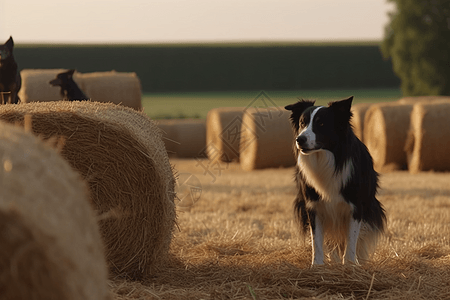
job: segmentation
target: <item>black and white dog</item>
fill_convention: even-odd
[[[344,262],[348,261],[358,263],[368,259],[376,244],[378,236],[384,229],[386,221],[385,213],[381,204],[376,198],[378,183],[378,175],[374,169],[372,158],[364,144],[354,135],[350,121],[352,116],[351,107],[353,97],[344,100],[329,103],[328,107],[320,106],[314,106],[314,101],[301,100],[294,104],[288,105],[284,109],[291,111],[291,120],[295,135],[295,141],[294,150],[297,158],[296,177],[298,193],[294,203],[295,214],[303,233],[311,232],[313,252],[312,265],[324,264],[324,246],[329,246],[333,259]]]

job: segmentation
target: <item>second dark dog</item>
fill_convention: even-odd
[[[14,42],[11,36],[4,45],[0,45],[0,104],[7,103],[11,103],[15,104],[20,102],[18,95],[18,93],[21,87],[21,78],[20,73],[18,70],[18,66],[14,58],[13,52]]]
[[[65,72],[59,73],[54,79],[49,82],[52,86],[58,86],[61,88],[60,93],[64,100],[72,101],[77,100],[88,100],[88,98],[78,86],[73,79],[73,75],[76,70],[72,69]]]

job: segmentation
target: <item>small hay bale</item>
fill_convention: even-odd
[[[141,99],[142,95],[140,81],[135,72],[130,73],[112,71],[108,72],[97,72],[80,74],[81,85],[80,87],[92,101],[101,102],[110,102],[133,108],[140,111],[142,107]]]
[[[406,97],[402,98],[397,101],[400,104],[411,104],[413,105],[417,103],[422,102],[429,103],[439,101],[450,101],[450,97],[446,96],[419,96],[415,97]]]
[[[0,127],[0,254],[0,299],[56,299],[92,299],[107,299],[109,295],[107,283],[107,267],[104,255],[104,250],[98,225],[90,203],[86,183],[55,150],[36,137],[15,126],[1,122]]]
[[[369,108],[366,113],[364,123],[364,142],[368,149],[374,161],[374,167],[377,171],[384,172],[402,169],[406,169],[407,163],[406,154],[404,150],[404,146],[406,141],[410,124],[410,117],[413,105],[407,105],[386,103],[374,105]]]
[[[250,108],[245,111],[242,123],[240,141],[240,163],[243,170],[249,171],[257,169],[269,168],[288,167],[295,165],[296,161],[293,152],[293,148],[294,137],[289,119],[290,113],[282,108],[272,107],[274,108],[264,109],[264,112],[256,108]]]
[[[352,123],[355,135],[362,141],[363,141],[364,120],[366,112],[370,107],[373,104],[369,103],[357,103],[359,104],[352,105],[351,109],[353,114],[352,121]]]
[[[166,258],[176,220],[174,200],[174,176],[161,137],[162,133],[157,127],[144,113],[119,105],[86,101],[57,101],[59,102],[31,103],[20,105],[4,105],[0,107],[0,118],[9,122],[22,122],[25,114],[31,115],[33,132],[47,138],[54,136],[61,136],[66,140],[61,154],[82,176],[88,183],[91,193],[91,200],[98,214],[112,216],[99,222],[106,248],[106,257],[112,272],[136,279],[154,271]]]
[[[206,144],[206,124],[205,120],[197,119],[175,119],[171,120],[158,120],[158,126],[163,132],[163,139],[168,155],[183,158],[193,158],[198,157],[205,148]]]
[[[19,92],[19,96],[23,104],[24,103],[34,102],[41,101],[57,101],[63,98],[60,93],[60,88],[51,86],[48,82],[55,78],[57,74],[67,71],[66,69],[25,69],[20,72],[22,80],[22,86]],[[73,79],[81,89],[80,83],[81,85],[80,74],[80,73],[75,72]]]
[[[218,108],[212,109],[208,112],[206,122],[206,152],[208,155],[210,160],[218,160],[226,162],[239,161],[240,135],[242,120],[245,108],[243,107],[226,107],[224,108]]]
[[[416,173],[422,171],[434,170],[435,171],[450,171],[450,121],[449,117],[450,113],[450,102],[446,101],[445,102],[425,103],[419,103],[414,106],[411,116],[411,128],[405,148],[408,158],[408,168],[411,173]]]

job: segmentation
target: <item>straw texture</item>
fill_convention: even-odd
[[[87,187],[80,177],[58,153],[33,135],[25,132],[20,128],[0,122],[0,190],[0,299],[72,299],[108,299],[107,280],[107,269],[100,232],[89,200]]]
[[[364,133],[364,122],[365,114],[372,104],[370,103],[357,103],[359,104],[352,105],[351,110],[353,114],[352,121],[353,130],[356,136],[362,141],[364,140],[363,131]]]
[[[218,108],[212,109],[208,112],[206,122],[206,138],[207,152],[211,160],[215,160],[218,159],[225,162],[239,161],[239,154],[240,134],[242,122],[242,118],[244,113],[244,107],[227,107],[223,108]]]
[[[417,97],[405,97],[398,100],[398,103],[403,104],[411,104],[413,105],[420,102],[429,103],[439,101],[450,101],[450,97],[448,96],[419,96]]]
[[[103,102],[110,102],[123,105],[138,110],[142,109],[141,99],[142,95],[140,81],[136,73],[130,73],[112,71],[108,72],[97,72],[80,74],[81,85],[80,87],[92,101]]]
[[[118,105],[86,101],[79,102],[57,101],[59,102],[33,103],[21,105],[5,105],[0,108],[0,118],[9,122],[22,122],[24,114],[32,115],[32,130],[44,138],[56,136],[64,137],[65,143],[61,154],[75,169],[79,171],[88,183],[91,193],[91,198],[98,215],[103,216],[100,225],[101,230],[106,247],[106,255],[110,268],[114,273],[138,279],[155,270],[157,266],[165,260],[170,244],[175,223],[174,192],[174,180],[172,170],[161,137],[161,133],[154,123],[143,113]]]
[[[289,167],[295,165],[295,160],[292,148],[294,139],[289,119],[290,112],[274,107],[263,112],[256,108],[248,108],[243,116],[240,143],[240,161],[242,169],[248,171],[259,169],[268,168]]]
[[[66,69],[25,69],[20,72],[22,80],[22,86],[19,92],[19,96],[23,104],[24,103],[34,102],[41,101],[53,101],[62,100],[62,96],[60,94],[60,88],[51,86],[48,82],[55,78],[57,74],[67,71]],[[80,83],[81,85],[80,73],[76,72],[73,77],[74,80],[81,89]]]
[[[158,126],[163,132],[163,140],[166,147],[167,153],[171,156],[182,158],[194,158],[199,156],[205,148],[206,144],[206,125],[205,120],[197,119],[173,119],[169,120],[157,120]]]
[[[414,106],[411,117],[411,128],[405,148],[408,155],[408,168],[410,172],[414,173],[431,170],[438,171],[450,171],[450,121],[449,117],[450,113],[450,102],[444,101],[445,102],[425,103],[419,103]]]
[[[378,171],[382,172],[403,169],[407,169],[407,161],[404,149],[410,125],[410,117],[413,105],[407,104],[389,104],[380,104],[371,106],[366,113],[364,123],[364,141],[374,161],[374,168]]]

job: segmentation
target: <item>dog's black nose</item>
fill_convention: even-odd
[[[296,140],[297,144],[300,146],[304,145],[307,142],[307,138],[304,136],[301,135],[297,137]]]

